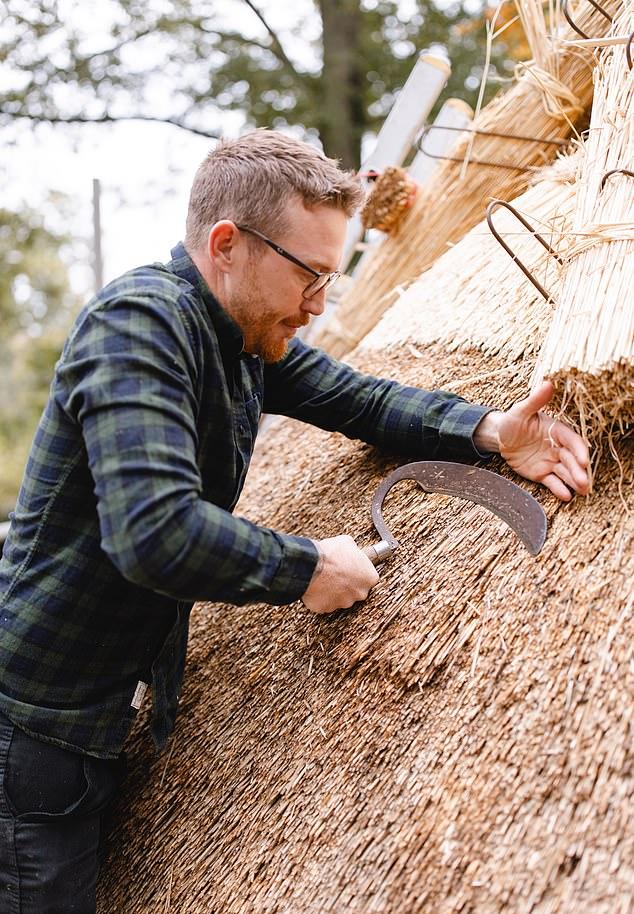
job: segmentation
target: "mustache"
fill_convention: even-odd
[[[310,320],[311,316],[310,314],[303,314],[292,320],[288,319],[284,322],[287,324],[299,328],[308,325]]]

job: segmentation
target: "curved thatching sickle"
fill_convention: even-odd
[[[398,544],[385,523],[382,514],[382,507],[385,496],[396,483],[408,479],[416,480],[424,491],[458,497],[483,506],[506,522],[519,538],[531,554],[536,555],[540,550],[545,540],[547,525],[545,513],[539,504],[527,491],[499,474],[474,466],[442,461],[421,461],[407,464],[396,469],[380,484],[373,498],[371,511],[374,524],[381,538],[380,542],[364,550],[374,564],[378,564],[391,556]]]

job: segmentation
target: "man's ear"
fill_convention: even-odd
[[[221,220],[213,225],[208,233],[207,252],[210,260],[216,269],[222,272],[229,272],[235,264],[236,254],[236,249],[240,233],[234,223],[229,220]]]

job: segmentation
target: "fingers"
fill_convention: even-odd
[[[589,490],[589,479],[587,471],[584,467],[580,466],[575,456],[569,451],[564,448],[553,448],[550,453],[554,459],[549,473],[542,479],[542,483],[548,487],[552,493],[562,500],[569,502],[575,492],[584,496]]]
[[[545,381],[537,388],[525,399],[516,403],[514,408],[517,414],[524,418],[528,418],[543,409],[551,399],[554,391],[554,385],[549,381]]]
[[[553,445],[549,452],[550,458],[554,460],[556,465],[553,470],[566,484],[576,492],[583,495],[588,493],[590,486],[590,482],[588,470],[589,462],[589,453],[587,445],[577,433],[563,422],[555,420],[550,425],[548,429],[548,436]]]
[[[367,556],[358,547],[352,537],[341,535],[315,542],[321,561],[302,599],[307,608],[317,613],[329,613],[342,608],[348,608],[367,598],[369,591],[379,580],[378,572]]]
[[[556,421],[551,431],[554,438],[560,445],[568,449],[572,454],[579,465],[583,468],[587,468],[589,464],[589,451],[586,442],[571,428],[563,422]]]
[[[541,482],[562,500],[569,501],[574,493],[585,495],[589,490],[589,480],[587,471],[578,464],[575,457],[564,448],[552,447],[541,453],[541,460],[540,471],[529,477]],[[559,483],[564,483],[564,489]]]
[[[558,474],[573,490],[583,495],[587,494],[590,486],[590,482],[587,470],[587,466],[580,465],[575,454],[565,448],[561,448],[559,452],[559,465],[565,469],[567,475]]]
[[[562,480],[565,484],[573,493],[577,491],[577,485],[573,476],[573,475],[563,461],[561,461],[553,467],[553,472],[558,478]]]
[[[541,480],[543,485],[547,487],[556,497],[563,501],[568,502],[572,499],[573,494],[559,476],[554,471]]]
[[[541,480],[556,496],[568,502],[572,496],[563,489],[561,483],[574,492],[584,495],[588,494],[590,487],[589,466],[590,462],[588,446],[578,433],[564,422],[550,417],[541,411],[551,399],[554,389],[552,382],[545,381],[524,400],[515,405],[516,415],[524,417],[526,433],[535,435],[536,429],[540,442],[532,455],[533,469],[541,462],[544,474]],[[540,479],[539,475],[529,470],[525,474],[529,478]],[[533,422],[532,431],[529,422]]]

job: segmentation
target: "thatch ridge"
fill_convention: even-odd
[[[537,355],[546,328],[551,324],[554,306],[542,297],[494,237],[486,222],[482,221],[406,290],[359,346],[361,352],[416,340],[417,344],[442,342],[451,351],[461,348],[472,348],[503,359],[507,366],[521,356]],[[555,250],[566,251],[575,204],[576,184],[584,156],[581,146],[574,155],[560,157],[553,166],[542,169],[535,184],[513,202],[514,207]],[[561,266],[506,209],[501,209],[493,216],[496,229],[537,280],[547,288],[558,285]]]
[[[613,428],[620,432],[634,421],[634,309],[632,305],[632,276],[634,268],[634,70],[629,68],[624,46],[613,46],[602,51],[595,72],[595,91],[585,161],[580,177],[577,203],[571,228],[574,242],[566,257],[566,263],[556,293],[558,306],[535,369],[535,379],[550,378],[555,384],[558,402],[576,416],[585,436],[596,441]],[[630,35],[634,27],[634,8],[631,4],[622,9],[612,25],[612,33],[618,36]]]
[[[527,188],[532,172],[470,164],[465,174],[460,163],[448,161],[440,164],[434,175],[433,183],[422,188],[395,231],[365,261],[349,291],[344,292],[333,317],[315,338],[315,343],[340,358],[351,351],[395,301],[401,289],[418,276],[483,218],[486,205],[492,197],[512,200]],[[567,140],[591,106],[593,52],[562,46],[553,65],[561,83],[569,88],[579,107],[576,115],[571,112],[564,117],[550,111],[551,99],[546,99],[530,68],[525,69],[513,87],[497,96],[473,121],[474,129],[533,137],[544,140]],[[544,165],[555,157],[559,147],[489,136],[465,141],[451,154],[461,160],[469,147],[471,160],[493,161],[530,168]],[[581,28],[591,35],[603,36],[610,27],[605,18],[585,2],[575,16]],[[560,33],[561,39],[577,37],[565,22]],[[619,3],[608,0],[603,6],[609,13],[618,8]]]

